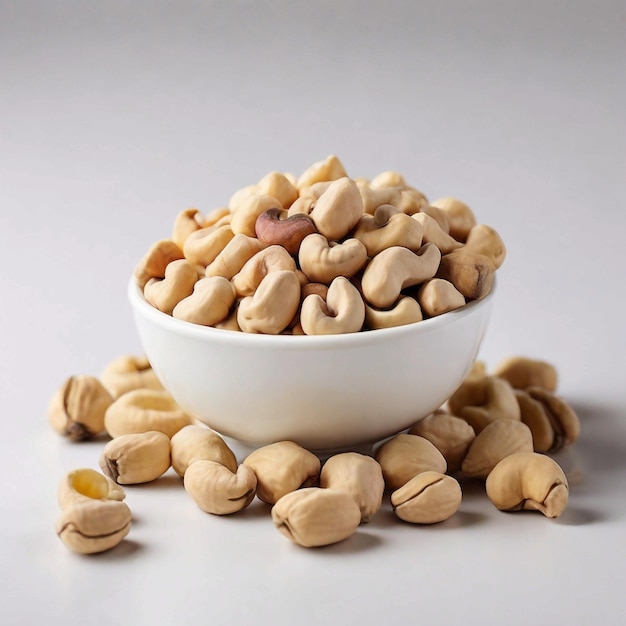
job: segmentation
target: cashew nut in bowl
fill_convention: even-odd
[[[244,234],[252,237],[256,237],[255,227],[257,219],[263,212],[269,209],[277,209],[282,210],[283,206],[275,197],[264,194],[254,194],[246,198],[232,215],[230,226],[234,234]]]
[[[369,329],[376,329],[389,328],[412,323],[422,321],[423,317],[422,311],[418,302],[413,298],[409,296],[400,296],[396,303],[392,307],[384,309],[378,309],[365,302],[365,327]]]
[[[300,190],[310,186],[318,182],[332,181],[347,176],[344,166],[336,155],[329,155],[325,160],[314,163],[301,174],[297,181],[296,187]]]
[[[209,326],[217,323],[226,318],[236,298],[235,287],[226,278],[219,276],[201,278],[195,283],[193,293],[179,302],[174,308],[172,312],[173,317],[192,323]]]
[[[444,197],[429,203],[433,206],[442,210],[447,215],[449,226],[449,234],[455,239],[460,242],[465,242],[473,226],[477,223],[473,212],[466,204],[455,198],[451,197]]]
[[[242,269],[245,263],[257,253],[267,247],[259,239],[245,235],[240,233],[234,236],[211,263],[206,267],[205,276],[221,276],[230,280]]]
[[[169,263],[165,270],[165,274],[163,278],[151,278],[146,284],[144,288],[144,295],[147,301],[151,303],[156,308],[168,314],[171,314],[175,306],[182,300],[192,294],[194,286],[198,279],[198,274],[195,267],[191,263],[185,259],[179,259]]]
[[[320,295],[314,294],[308,295],[302,303],[301,312],[301,323],[303,331],[308,335],[351,333],[360,331],[365,317],[365,307],[360,294],[347,278],[340,276],[331,281],[325,301]]]
[[[287,211],[275,208],[267,210],[260,214],[255,223],[255,230],[258,240],[267,245],[281,245],[292,255],[297,254],[302,241],[306,236],[316,232],[315,224],[309,216],[298,212],[288,217]]]
[[[232,284],[238,296],[249,296],[253,295],[266,275],[274,271],[285,270],[289,270],[295,273],[297,268],[293,258],[281,245],[272,245],[258,252],[248,259],[239,272],[232,277]]]
[[[412,215],[412,218],[422,225],[423,241],[433,243],[437,246],[444,255],[451,252],[456,249],[460,248],[464,245],[457,241],[442,228],[436,219],[424,212],[419,212]]]
[[[340,240],[348,234],[359,220],[363,212],[363,206],[360,193],[357,186],[352,179],[345,177],[333,182],[319,198],[310,215],[318,231],[330,240]]]
[[[364,296],[368,303],[379,308],[385,308],[391,306],[398,298],[402,289],[419,284],[433,277],[437,271],[441,257],[439,249],[434,244],[428,243],[421,247],[417,253],[400,246],[393,246],[384,250],[374,257],[365,268],[361,283]]]
[[[283,173],[276,171],[271,171],[262,178],[257,184],[257,193],[274,197],[280,202],[281,206],[287,209],[298,197],[298,190],[292,182]]]
[[[365,247],[358,239],[349,238],[341,243],[330,244],[327,238],[320,234],[311,234],[304,239],[300,247],[299,260],[302,269],[310,281],[329,284],[336,278],[340,276],[349,278],[356,274],[367,262],[367,251]]]

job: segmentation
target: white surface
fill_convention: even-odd
[[[142,347],[159,379],[181,407],[223,435],[248,446],[257,447],[288,439],[322,455],[351,446],[373,444],[404,430],[442,405],[458,387],[470,369],[486,331],[496,294],[495,289],[483,299],[446,315],[406,326],[342,335],[289,337],[233,332],[193,325],[162,313],[147,302],[133,279],[129,286],[129,295]]]
[[[3,624],[63,623],[67,624],[320,623],[623,624],[626,620],[623,586],[626,557],[624,254],[626,172],[625,11],[623,2],[447,2],[416,9],[412,3],[300,2],[74,3],[0,2],[0,294],[0,384],[3,417],[0,579]],[[272,168],[297,171],[332,152],[339,154],[351,175],[373,175],[382,169],[395,168],[432,198],[453,194],[469,203],[481,220],[499,229],[510,249],[482,356],[490,365],[513,353],[552,359],[561,373],[560,392],[578,409],[582,423],[581,441],[557,457],[571,479],[571,504],[560,520],[495,512],[478,486],[466,486],[461,513],[444,524],[424,529],[394,522],[388,508],[346,543],[316,551],[299,550],[273,529],[264,506],[257,503],[242,516],[224,519],[202,514],[171,475],[149,486],[129,488],[127,501],[137,517],[128,541],[114,552],[86,559],[68,552],[54,534],[56,484],[67,470],[83,465],[95,467],[103,441],[74,446],[52,433],[45,418],[48,398],[69,374],[99,372],[113,357],[140,350],[125,292],[129,271],[150,243],[168,233],[175,213],[191,205],[206,211],[225,202],[234,189],[255,181]]]

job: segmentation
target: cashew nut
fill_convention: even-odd
[[[171,240],[175,243],[182,249],[185,241],[190,234],[207,225],[203,224],[204,218],[198,209],[194,208],[188,208],[178,214],[174,222]]]
[[[361,513],[357,504],[350,494],[340,491],[309,487],[286,494],[277,501],[271,512],[273,522],[278,531],[295,543],[304,547],[320,547],[343,541],[355,533],[361,521]]]
[[[51,425],[55,431],[73,441],[80,441],[92,438],[103,431],[105,427],[104,418],[106,411],[113,402],[113,399],[107,390],[97,378],[86,375],[70,376],[51,398],[48,408],[48,417]]]
[[[220,276],[204,277],[195,283],[192,294],[180,301],[174,308],[172,312],[173,317],[188,322],[207,326],[211,326],[223,320],[228,314],[235,300],[236,296],[234,287],[228,279]]]
[[[463,307],[466,303],[464,296],[457,290],[453,284],[443,279],[438,278],[434,278],[424,282],[420,287],[417,294],[417,299],[423,313],[431,317],[443,314],[457,309]]]
[[[333,181],[347,176],[345,169],[338,157],[334,155],[329,155],[325,160],[316,162],[306,169],[300,176],[297,181],[296,187],[300,190],[310,186],[318,182]]]
[[[186,238],[183,249],[185,258],[193,264],[205,267],[214,261],[217,256],[234,236],[234,233],[229,224],[223,224],[200,229],[192,233]]]
[[[182,249],[177,244],[170,240],[160,240],[153,244],[135,267],[134,272],[134,276],[141,290],[151,278],[164,278],[166,268],[171,261],[181,259],[185,256]]]
[[[400,296],[396,303],[391,308],[383,309],[378,309],[365,302],[365,327],[369,329],[375,329],[388,328],[417,322],[423,320],[423,315],[420,306],[416,300],[409,296]]]
[[[110,362],[105,368],[100,377],[101,381],[114,400],[128,391],[139,388],[154,389],[163,389],[146,356],[123,355]]]
[[[302,241],[306,236],[316,232],[315,224],[309,216],[301,213],[296,213],[289,217],[286,210],[276,209],[269,209],[259,215],[256,221],[255,230],[259,241],[266,245],[281,245],[292,255],[297,254]]]
[[[105,414],[105,429],[112,438],[127,434],[154,431],[162,432],[170,438],[183,427],[191,423],[191,419],[175,402],[168,392],[161,390],[136,389],[125,394],[110,405]]]
[[[567,505],[569,493],[567,479],[563,471],[557,463],[549,457],[535,452],[520,452],[506,457],[493,468],[486,480],[486,492],[492,503],[501,511],[536,510],[551,518],[555,518],[561,515]]]
[[[268,195],[277,199],[281,205],[286,209],[298,198],[298,190],[290,180],[283,173],[276,171],[271,171],[262,178],[257,184],[257,193],[263,195]]]
[[[278,209],[282,211],[283,207],[279,200],[269,195],[255,193],[244,200],[238,208],[233,212],[230,223],[230,226],[234,234],[244,234],[251,237],[256,237],[255,227],[257,219],[262,213],[269,209]]]
[[[132,513],[124,501],[124,491],[118,486],[115,491],[111,491],[111,481],[97,471],[87,468],[81,468],[71,472],[62,480],[59,490],[59,501],[62,511],[56,522],[56,531],[61,540],[73,551],[83,554],[91,554],[106,551],[118,545],[127,535],[130,529]]]
[[[242,510],[248,506],[254,498],[257,485],[257,480],[253,471],[244,465],[240,465],[234,473],[227,467],[217,462],[209,460],[196,460],[187,467],[183,480],[185,489],[201,509],[206,512],[217,515],[228,515]]]
[[[235,474],[237,470],[237,459],[222,437],[208,428],[198,425],[192,424],[184,427],[171,437],[171,463],[173,468],[179,476],[183,477],[189,465],[199,460],[209,460],[223,465]]]
[[[465,242],[469,233],[474,225],[476,225],[476,219],[472,211],[466,204],[455,198],[451,197],[443,197],[429,204],[440,209],[446,214],[449,224],[449,234],[458,241]]]
[[[429,470],[445,473],[447,469],[446,460],[439,450],[428,440],[423,437],[406,433],[402,433],[394,437],[385,443],[376,451],[375,458],[381,465],[387,489],[395,490],[405,484],[416,475]]]
[[[358,290],[346,277],[340,276],[331,281],[325,301],[320,295],[314,294],[308,295],[302,303],[301,308],[300,322],[303,330],[307,335],[334,334],[358,332],[362,328],[365,316],[365,306]]]
[[[492,289],[495,273],[495,267],[490,259],[483,255],[461,249],[443,255],[436,276],[451,282],[467,299],[479,299],[485,297]]]
[[[519,356],[515,356],[506,359],[500,363],[493,369],[493,375],[506,379],[515,389],[524,389],[531,386],[536,386],[541,387],[550,392],[554,392],[557,387],[558,377],[556,369],[552,364],[544,361]]]
[[[427,439],[441,452],[447,463],[447,471],[451,473],[459,470],[470,446],[476,437],[473,429],[465,420],[445,412],[436,412],[414,424],[407,433],[420,436]]]
[[[257,478],[257,496],[263,501],[270,504],[274,504],[283,496],[302,487],[309,487],[319,484],[319,477],[321,466],[320,459],[315,455],[292,441],[281,441],[260,448],[254,451],[244,459],[243,464],[253,470]]]
[[[165,278],[151,278],[144,287],[144,298],[154,307],[167,314],[171,314],[175,306],[183,299],[191,294],[198,279],[198,274],[195,267],[185,259],[180,259],[169,263],[165,270]]]
[[[257,253],[267,247],[259,239],[242,234],[236,234],[216,257],[213,262],[206,267],[205,275],[209,277],[214,276],[221,276],[230,280],[242,269],[245,263]]]
[[[363,206],[359,189],[352,179],[344,177],[333,182],[320,197],[310,213],[312,219],[318,231],[330,240],[338,241],[347,235],[357,223],[363,212]]]
[[[368,254],[366,248],[358,239],[350,238],[341,243],[330,243],[324,235],[318,234],[310,234],[302,241],[298,257],[301,268],[310,281],[330,284],[336,277],[343,276],[349,278],[356,274],[366,263]]]
[[[482,224],[478,224],[473,226],[467,238],[464,248],[465,251],[469,251],[486,256],[492,261],[496,269],[500,268],[504,261],[506,254],[506,248],[504,243],[497,231],[488,225]]]
[[[384,204],[376,208],[373,215],[365,214],[361,217],[354,230],[353,237],[357,239],[364,244],[368,256],[373,257],[386,248],[393,246],[403,246],[415,252],[419,250],[422,244],[422,227],[420,223],[391,205]]]
[[[461,469],[464,475],[471,478],[486,478],[497,463],[507,456],[519,452],[533,452],[533,441],[530,429],[520,421],[507,419],[500,419],[489,424],[478,434],[472,443],[462,464]]]
[[[268,273],[261,282],[254,295],[243,298],[239,304],[237,315],[237,323],[244,332],[270,334],[278,334],[285,329],[293,318],[300,304],[300,284],[297,276],[293,270],[280,270]]]
[[[266,275],[274,271],[285,270],[289,270],[295,272],[297,268],[293,258],[281,245],[274,245],[266,248],[255,254],[246,262],[238,273],[233,276],[232,283],[238,296],[249,296],[253,295]]]
[[[118,484],[137,484],[149,482],[155,480],[168,470],[171,464],[170,455],[170,438],[162,432],[154,431],[147,432],[123,435],[109,441],[104,448],[99,463],[102,472]]]
[[[464,245],[457,241],[443,229],[437,220],[424,212],[413,213],[411,217],[422,225],[423,241],[433,243],[439,248],[442,254],[447,254],[456,249],[460,248]]]
[[[398,518],[411,523],[424,524],[438,523],[449,518],[457,512],[460,507],[462,499],[462,493],[460,485],[456,479],[443,473],[435,471],[425,471],[415,476],[391,494],[391,502],[394,512]]]
[[[441,253],[434,244],[426,243],[415,253],[405,247],[393,246],[384,250],[378,254],[369,262],[364,271],[361,283],[364,297],[369,304],[379,308],[386,308],[391,306],[398,298],[402,289],[421,283],[435,275],[441,259]]]
[[[385,484],[380,464],[371,457],[354,452],[347,452],[331,456],[323,465],[320,476],[320,487],[333,490],[342,491],[351,495],[359,507],[361,514],[361,523],[368,523],[376,512],[380,509],[385,488]]]

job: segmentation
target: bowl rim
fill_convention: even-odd
[[[392,338],[401,339],[405,336],[421,333],[434,332],[439,328],[462,319],[491,304],[496,291],[496,279],[488,295],[478,300],[473,300],[460,308],[431,318],[399,326],[350,333],[323,335],[274,335],[239,332],[200,325],[175,318],[161,311],[147,302],[134,276],[131,276],[128,286],[128,297],[135,314],[139,313],[157,325],[169,331],[178,333],[201,340],[238,345],[257,345],[283,349],[287,348],[344,347],[352,347],[381,342]]]

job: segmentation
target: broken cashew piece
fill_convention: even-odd
[[[437,271],[442,256],[436,245],[428,243],[421,247],[417,253],[401,246],[393,246],[382,251],[369,262],[364,271],[361,283],[364,297],[368,303],[377,308],[386,308],[392,306],[399,296],[402,289],[419,284],[433,277]]]
[[[348,333],[358,332],[362,328],[365,316],[365,306],[358,290],[346,277],[340,276],[331,281],[325,301],[320,295],[314,294],[309,295],[302,301],[300,320],[303,331],[308,335],[320,335]]]
[[[569,492],[567,478],[559,465],[551,458],[545,455],[533,452],[520,452],[506,457],[495,466],[488,476],[486,482],[486,494],[497,509],[505,511],[536,510],[550,518],[559,517],[567,507]]]
[[[110,487],[111,481],[97,471],[87,468],[81,468],[71,472],[62,480],[59,490],[59,501],[62,511],[56,522],[56,532],[66,546],[75,552],[83,554],[91,554],[106,551],[118,545],[127,535],[130,529],[132,514],[127,505],[123,502],[124,492],[119,486],[113,494]]]

